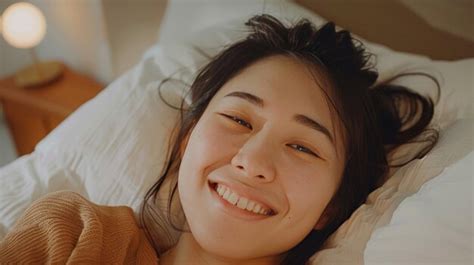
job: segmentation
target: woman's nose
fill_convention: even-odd
[[[262,134],[256,134],[251,137],[244,143],[236,154],[232,159],[231,164],[244,172],[245,176],[258,179],[259,181],[270,182],[274,180],[276,172],[275,163],[275,152],[272,152],[273,148],[268,138]]]

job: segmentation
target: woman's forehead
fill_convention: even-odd
[[[240,91],[252,94],[264,100],[265,107],[275,107],[275,109],[300,111],[319,116],[326,116],[319,119],[330,118],[330,113],[329,106],[324,92],[316,81],[306,65],[293,58],[286,56],[279,55],[262,59],[256,62],[244,69],[237,75],[226,83],[217,94],[216,97],[222,99],[231,92]]]

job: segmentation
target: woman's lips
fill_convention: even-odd
[[[253,201],[255,204],[259,204],[263,209],[267,209],[271,211],[270,215],[275,215],[279,212],[274,209],[276,208],[271,207],[269,202],[268,202],[264,199],[254,195],[253,192],[250,191],[239,185],[236,185],[230,182],[222,182],[210,180],[208,180],[209,184],[213,187],[213,189],[217,191],[217,185],[222,186],[236,194],[239,198],[245,198],[249,200],[249,201]],[[229,203],[232,204],[232,202]]]
[[[232,204],[223,198],[217,193],[216,189],[217,183],[208,182],[208,186],[210,190],[212,197],[217,200],[218,204],[219,207],[226,213],[238,218],[246,220],[260,220],[265,219],[271,217],[271,216],[259,214],[238,208],[237,206]]]

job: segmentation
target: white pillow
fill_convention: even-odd
[[[444,170],[440,175],[424,184],[418,192],[404,200],[396,210],[387,226],[375,230],[367,244],[364,260],[366,265],[393,264],[473,264],[473,201],[472,190],[473,186],[474,152]]]
[[[388,181],[381,187],[372,192],[369,196],[365,204],[358,208],[353,214],[329,239],[322,250],[315,255],[312,260],[316,264],[364,264],[364,252],[367,243],[373,231],[388,224],[394,212],[403,200],[416,193],[425,182],[437,176],[446,168],[465,157],[474,150],[473,134],[474,124],[474,119],[467,119],[457,120],[441,132],[439,142],[428,155],[422,159],[414,160],[394,173]],[[470,212],[459,212],[457,218],[465,218],[469,216]],[[466,197],[472,194],[462,190],[458,192],[465,192],[461,196]],[[445,229],[459,229],[446,224]],[[432,234],[440,234],[439,230],[431,230]],[[372,250],[365,258],[370,257],[370,253],[376,253]],[[456,194],[445,194],[450,197]],[[437,251],[436,248],[428,251]],[[460,243],[465,242],[465,237]],[[464,236],[470,237],[470,233]],[[434,210],[442,210],[437,208]]]

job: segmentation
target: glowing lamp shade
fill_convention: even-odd
[[[62,64],[58,62],[40,62],[37,57],[35,52],[34,47],[40,43],[44,37],[46,32],[46,24],[45,19],[41,11],[32,4],[24,2],[19,2],[8,7],[3,14],[0,22],[0,26],[4,39],[11,45],[17,48],[29,49],[33,58],[33,64],[28,66],[21,70],[16,72],[15,79],[17,86],[26,87],[40,86],[47,83],[52,82],[61,77],[63,70]]]
[[[40,10],[32,4],[24,2],[20,2],[9,6],[4,12],[2,16],[2,33],[5,40],[11,45],[17,48],[32,48],[41,42],[46,32],[46,24],[44,16]]]

